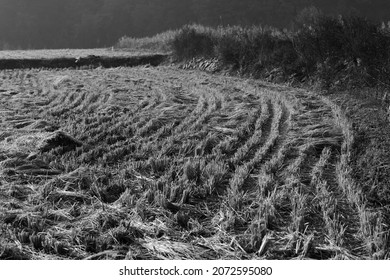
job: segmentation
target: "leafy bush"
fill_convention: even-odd
[[[222,35],[219,40],[216,48],[219,59],[226,64],[231,64],[237,68],[253,71],[256,71],[264,69],[270,66],[275,67],[282,64],[292,57],[289,57],[293,52],[292,44],[286,44],[288,39],[276,36],[273,30],[268,28],[255,27],[251,28],[232,27],[221,32]],[[280,52],[281,49],[286,52]]]
[[[214,52],[214,37],[212,33],[211,29],[206,28],[201,26],[193,25],[186,25],[177,33],[171,44],[174,52],[177,58],[182,59],[187,59],[199,56],[208,57],[212,56]]]
[[[198,25],[186,25],[179,30],[166,32],[151,38],[139,39],[123,38],[117,46],[124,47],[155,49],[160,43],[161,48],[167,51],[171,50],[178,60],[190,60],[196,57],[205,58],[216,58],[225,66],[242,74],[249,74],[273,79],[277,77],[283,80],[306,81],[312,81],[327,89],[335,87],[341,88],[390,87],[390,26],[375,24],[365,19],[354,16],[350,17],[335,17],[324,15],[317,9],[312,7],[302,11],[296,18],[294,31],[284,32],[274,28],[254,27],[242,27],[238,26],[211,28]]]
[[[331,82],[341,84],[345,82],[344,84],[350,86],[375,86],[381,78],[381,73],[384,69],[388,69],[390,38],[379,26],[365,19],[357,17],[341,17],[336,18],[320,14],[315,17],[310,17],[307,24],[303,24],[294,37],[294,44],[298,54],[306,67],[307,75],[316,76],[329,87]]]

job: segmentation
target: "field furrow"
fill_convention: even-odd
[[[171,66],[102,69],[2,70],[0,75],[0,224],[3,249],[0,254],[2,258],[42,259],[46,258],[61,259],[108,258],[119,259],[264,259],[348,259],[369,258],[386,248],[386,237],[378,234],[384,220],[383,214],[369,207],[364,196],[352,180],[349,159],[353,137],[349,123],[336,106],[326,99],[306,91],[230,77],[212,75],[196,71],[183,71]]]

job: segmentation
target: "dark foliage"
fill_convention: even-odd
[[[308,24],[304,24],[294,37],[294,42],[295,48],[300,58],[305,63],[307,75],[316,75],[329,86],[331,81],[335,83],[345,82],[350,86],[375,86],[383,77],[383,70],[388,69],[390,38],[385,29],[380,28],[380,26],[362,18],[356,17],[334,17],[319,15],[316,19]]]
[[[298,18],[296,31],[288,33],[273,28],[250,27],[220,27],[216,29],[207,28],[200,26],[186,26],[178,32],[174,39],[173,50],[179,59],[188,59],[201,56],[218,58],[222,64],[241,73],[273,78],[298,82],[307,81],[314,82],[324,89],[341,88],[389,87],[390,57],[390,33],[388,27],[376,24],[366,19],[354,16],[343,17],[341,16],[335,17],[323,15],[316,9],[307,9]]]
[[[203,32],[198,32],[196,26],[191,26],[187,25],[180,30],[175,37],[172,42],[172,46],[175,51],[176,56],[181,59],[185,58],[201,56],[204,57],[209,57],[213,55],[213,51],[215,38],[207,30],[203,30]]]

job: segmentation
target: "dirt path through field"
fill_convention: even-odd
[[[380,213],[369,212],[365,207],[365,198],[351,178],[349,160],[353,137],[350,125],[337,106],[326,99],[306,91],[249,80],[208,74],[196,71],[185,71],[170,67],[138,67],[84,70],[0,70],[0,164],[1,258],[63,259],[102,258],[114,259],[218,259],[277,258],[354,259],[369,258],[381,251],[381,238],[373,228],[380,225]],[[368,221],[369,217],[376,217],[375,221]]]

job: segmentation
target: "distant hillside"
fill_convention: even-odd
[[[290,27],[295,16],[304,8],[310,6],[317,6],[326,13],[358,14],[377,21],[390,21],[390,1],[386,0],[254,0],[66,0],[0,0],[0,49],[16,48],[84,48],[109,46],[125,35],[135,37],[149,36],[165,30],[177,28],[187,23],[200,23],[204,25],[230,25],[239,24],[243,25],[264,24],[279,27]]]

